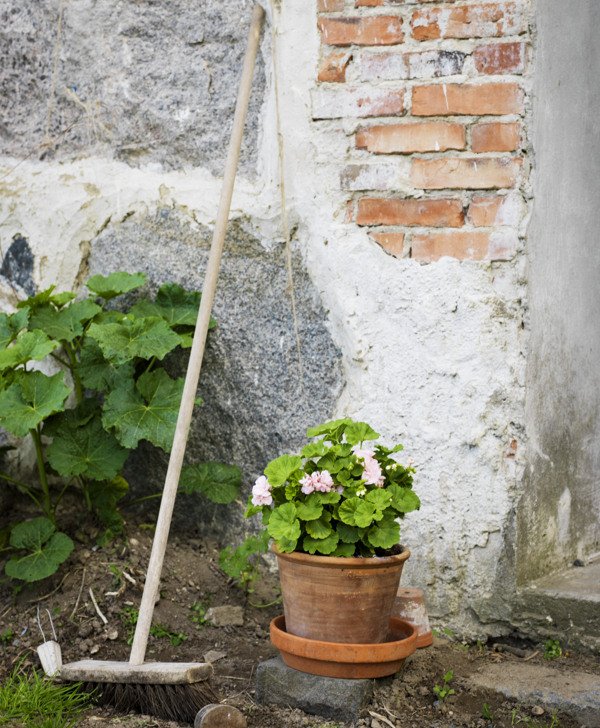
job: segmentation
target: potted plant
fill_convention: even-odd
[[[412,490],[414,467],[399,464],[392,456],[403,449],[401,444],[391,448],[373,442],[380,437],[369,424],[346,418],[322,424],[307,431],[308,438],[317,438],[305,446],[298,455],[283,455],[269,463],[254,485],[246,516],[262,513],[263,523],[274,542],[272,548],[278,561],[285,616],[285,629],[288,634],[329,643],[375,644],[385,642],[389,637],[391,613],[403,566],[411,553],[400,545],[399,519],[420,507],[419,497]]]

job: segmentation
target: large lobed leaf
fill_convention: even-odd
[[[44,332],[39,330],[32,331],[21,331],[12,344],[0,352],[0,371],[17,367],[23,365],[32,360],[42,360],[58,347],[58,343],[50,340]]]
[[[74,548],[73,542],[66,534],[57,532],[50,520],[44,517],[40,517],[19,524],[12,529],[10,540],[10,545],[16,549],[25,550],[27,554],[10,559],[6,564],[5,571],[8,576],[28,582],[38,581],[47,577],[56,572],[58,566],[66,560]]]
[[[214,503],[223,504],[231,503],[238,497],[241,484],[241,471],[239,467],[217,462],[205,462],[183,467],[179,485],[179,491],[188,494],[201,493]]]
[[[155,316],[162,318],[172,327],[195,327],[201,299],[201,292],[189,291],[177,284],[168,283],[161,286],[157,293],[155,301],[144,300],[135,304],[131,310],[134,315],[141,317]],[[217,323],[212,318],[209,326],[213,328]]]
[[[129,382],[133,381],[135,368],[133,360],[121,365],[105,359],[101,349],[95,341],[86,337],[80,351],[80,355],[77,370],[82,383],[86,388],[98,391],[104,391],[110,389],[114,389],[124,386]]]
[[[136,289],[145,284],[147,279],[146,275],[142,273],[131,274],[126,272],[115,272],[107,276],[97,275],[91,277],[87,282],[88,289],[95,293],[100,297],[107,300]]]
[[[181,344],[181,337],[173,331],[163,319],[158,317],[136,318],[128,316],[118,323],[92,323],[88,331],[88,335],[97,342],[105,358],[118,365],[123,364],[136,358],[150,359],[155,356],[159,361],[163,359],[165,355]]]
[[[101,307],[89,299],[85,299],[58,310],[52,304],[47,304],[37,307],[33,312],[30,319],[30,329],[40,329],[53,339],[70,342],[77,337],[83,335],[83,323],[89,321],[102,311]]]
[[[171,449],[183,386],[183,379],[172,380],[162,368],[142,375],[135,384],[129,382],[113,391],[106,398],[102,419],[105,428],[114,428],[116,437],[123,446],[131,449],[135,448],[140,440],[146,440],[168,452]]]
[[[93,480],[110,480],[116,476],[123,466],[128,455],[128,450],[121,446],[113,434],[103,428],[99,412],[82,422],[73,409],[56,416],[51,428],[44,428],[44,434],[50,434],[54,437],[46,451],[49,463],[61,476],[66,477],[81,475]]]
[[[50,376],[37,371],[31,372],[18,372],[15,376],[15,381],[0,393],[0,425],[13,434],[19,437],[25,436],[41,422],[52,414],[63,410],[65,401],[70,392],[70,388],[65,385],[63,371]]]

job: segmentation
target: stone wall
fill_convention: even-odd
[[[404,521],[402,539],[412,552],[405,579],[426,588],[432,617],[470,637],[509,630],[516,579],[516,508],[526,483],[525,370],[528,337],[525,223],[530,212],[532,30],[530,1],[453,3],[382,0],[288,0],[274,3],[262,48],[217,304],[220,327],[212,336],[201,387],[207,403],[198,413],[189,457],[235,459],[243,466],[247,486],[268,457],[296,446],[306,425],[330,416],[349,415],[368,420],[388,441],[402,441],[417,464],[422,510]],[[6,104],[0,129],[3,276],[21,276],[21,286],[78,285],[89,272],[145,269],[153,287],[168,279],[199,286],[218,200],[219,180],[250,9],[250,3],[210,0],[194,8],[145,0],[136,4],[29,2],[13,11],[7,0],[0,0],[0,43],[9,62],[0,74]],[[165,466],[146,451],[131,467],[141,486]],[[13,239],[29,261],[26,276],[5,257]],[[189,517],[196,523],[229,525],[231,516],[199,511]],[[297,318],[293,320],[287,254],[291,254]]]

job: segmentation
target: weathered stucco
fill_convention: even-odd
[[[406,519],[401,540],[412,550],[405,581],[426,587],[431,616],[471,637],[507,628],[514,577],[515,508],[523,466],[525,364],[523,330],[525,287],[524,258],[521,250],[510,263],[493,264],[445,259],[430,265],[386,255],[365,232],[345,221],[345,198],[338,173],[348,154],[348,142],[338,123],[311,120],[311,96],[319,53],[314,4],[293,0],[275,8],[274,48],[269,27],[263,47],[266,81],[258,83],[253,118],[248,129],[245,159],[234,196],[233,219],[217,313],[223,328],[210,339],[205,406],[199,412],[192,457],[215,456],[226,448],[244,465],[246,482],[273,452],[293,448],[305,424],[342,413],[366,419],[389,441],[402,441],[419,468],[416,486],[423,508]],[[30,32],[35,51],[25,109],[16,102],[3,119],[0,239],[4,250],[17,233],[27,240],[34,257],[32,277],[38,287],[54,283],[66,287],[82,281],[90,270],[146,269],[154,285],[168,278],[199,285],[208,234],[217,208],[220,169],[249,9],[245,3],[219,0],[161,15],[161,3],[133,3],[121,20],[119,3],[64,5],[63,50],[56,51],[56,89],[75,84],[79,96],[114,114],[111,134],[72,131],[55,138],[75,118],[79,106],[67,92],[52,99],[53,52],[58,3],[44,3],[44,14],[25,9],[15,14],[24,22],[43,24]],[[293,238],[300,344],[306,386],[301,392],[283,254],[278,165],[283,153],[287,211]],[[38,150],[49,128],[55,139],[45,156]],[[16,80],[9,65],[1,86],[12,90]],[[210,90],[203,64],[213,58]],[[228,102],[216,98],[213,88],[226,90]],[[8,0],[0,0],[4,18],[10,13]],[[277,137],[277,106],[281,125],[281,149]],[[142,97],[135,104],[126,95],[134,91]],[[272,69],[276,65],[278,102]],[[220,383],[219,364],[227,375]]]
[[[595,32],[600,22],[600,6],[592,0],[578,3],[576,12],[561,0],[550,0],[537,7],[538,46],[535,69],[534,144],[536,160],[533,216],[528,239],[530,318],[531,338],[528,357],[527,392],[528,467],[523,497],[519,506],[518,574],[521,584],[600,551],[600,329],[600,249],[598,245],[600,180],[600,121],[598,115],[600,92],[597,81],[600,70],[600,55]]]

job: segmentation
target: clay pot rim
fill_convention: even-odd
[[[364,568],[369,569],[386,568],[405,561],[409,558],[411,551],[405,547],[401,553],[388,556],[354,557],[337,557],[322,555],[313,555],[306,553],[297,551],[286,553],[280,551],[277,547],[275,543],[270,545],[270,550],[279,558],[293,562],[308,563],[312,566],[319,566],[331,568],[360,569]]]
[[[270,624],[271,643],[280,650],[302,658],[326,662],[333,662],[353,664],[379,664],[398,661],[411,655],[416,651],[418,634],[416,627],[407,621],[394,617],[390,617],[390,624],[393,630],[402,634],[402,638],[380,643],[341,643],[310,639],[288,633],[285,629],[285,615],[280,615],[272,620]]]

